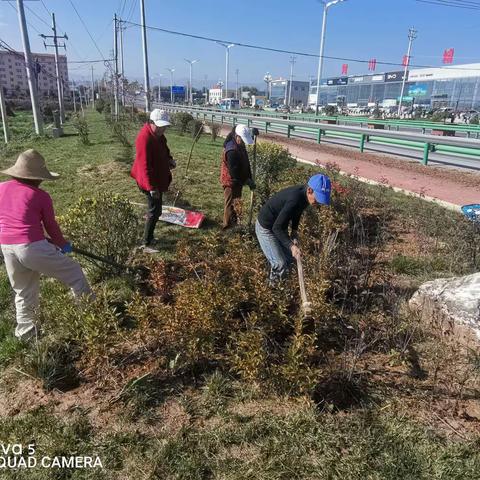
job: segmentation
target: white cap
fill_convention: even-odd
[[[154,109],[150,114],[150,119],[156,126],[161,127],[167,126],[171,125],[169,121],[169,116],[167,112],[163,110],[159,109]]]
[[[250,130],[246,125],[240,124],[236,126],[235,130],[235,134],[239,136],[240,136],[244,143],[248,145],[252,145],[254,142]]]

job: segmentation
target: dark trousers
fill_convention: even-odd
[[[148,207],[146,218],[145,228],[144,233],[144,244],[149,245],[152,241],[154,237],[154,231],[159,218],[162,213],[162,193],[160,193],[160,197],[157,199],[153,198],[148,191],[142,190],[142,192],[146,195],[147,199]]]
[[[238,215],[235,209],[235,200],[242,197],[242,186],[235,185],[231,187],[224,186],[224,207],[223,228],[225,229],[233,226],[237,224],[238,220]]]

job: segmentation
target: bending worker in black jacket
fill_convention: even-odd
[[[274,284],[285,276],[294,258],[298,258],[300,254],[300,249],[294,241],[296,239],[298,227],[302,213],[308,205],[323,204],[330,205],[331,183],[329,177],[322,174],[317,174],[310,178],[307,185],[300,185],[287,188],[272,196],[261,208],[256,224],[256,234],[262,250],[271,266],[270,277],[270,283]],[[288,229],[291,223],[291,233],[289,236]]]

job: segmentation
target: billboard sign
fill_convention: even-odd
[[[389,72],[385,74],[385,82],[399,82],[403,81],[404,77],[404,71],[398,71],[394,72]]]
[[[183,86],[172,86],[172,91],[174,95],[184,95],[185,93],[185,87]]]
[[[370,75],[351,77],[348,79],[348,83],[351,84],[368,83],[379,82],[383,82],[384,80],[384,76],[383,74],[380,74],[376,75]]]
[[[480,77],[480,64],[461,65],[463,66],[418,69],[410,71],[408,77],[409,81],[443,80],[447,79]]]
[[[377,74],[379,75],[374,75],[371,77],[371,81],[374,82],[382,82],[386,79],[385,78],[384,74]]]
[[[422,97],[427,96],[428,88],[427,84],[423,83],[416,83],[409,86],[408,93],[409,96],[418,97]]]
[[[323,82],[323,85],[334,86],[343,85],[347,85],[348,81],[348,77],[337,77],[335,78],[330,78]]]
[[[349,84],[363,83],[365,81],[365,77],[363,76],[359,76],[355,77],[350,77],[348,81]]]

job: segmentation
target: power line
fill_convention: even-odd
[[[229,40],[220,39],[182,32],[175,31],[158,27],[145,25],[148,29],[174,35],[197,39],[216,43],[231,44],[241,47],[286,54],[314,58],[319,58],[319,55],[311,53],[286,50],[258,45],[236,42]],[[370,60],[355,58],[337,57],[323,55],[324,59],[368,64]],[[465,70],[480,71],[480,68],[467,69],[463,68],[426,65],[410,64],[410,67],[423,68],[444,68],[450,70]],[[404,67],[403,63],[382,61],[377,61],[377,64],[382,65],[400,67]],[[141,25],[137,23],[125,20],[123,22],[134,26],[141,27]]]
[[[107,60],[106,62],[105,58],[98,45],[91,34],[83,19],[79,13],[72,0],[68,0],[74,10],[77,16],[81,22],[83,26],[93,43],[95,47],[106,64],[107,66]]]
[[[25,5],[25,6],[29,12],[33,14],[37,19],[45,25],[50,28],[50,24],[41,17],[32,9],[26,4]]]
[[[458,3],[454,2],[454,0],[415,0],[416,2],[434,5],[447,7],[451,7],[455,8],[472,10],[476,11],[480,11],[480,4],[474,3],[476,4]]]
[[[78,51],[75,46],[73,42],[69,38],[69,45],[77,56],[78,57],[82,59],[83,57]],[[48,8],[45,3],[44,0],[40,0],[49,17],[51,17],[52,13]],[[61,26],[58,22],[58,26],[59,30],[65,30],[61,28]],[[46,24],[50,27],[48,28],[51,28],[50,24]],[[32,13],[36,14],[32,11],[31,9]]]
[[[27,20],[27,24],[36,32],[40,35],[41,33],[36,27],[29,22]],[[10,0],[7,1],[9,2],[7,2],[15,11],[18,16],[18,12],[16,6],[14,4],[10,3]]]
[[[127,16],[127,21],[131,20],[132,17],[136,8],[137,2],[139,0],[132,0],[131,3],[130,10],[129,8],[129,13]]]

